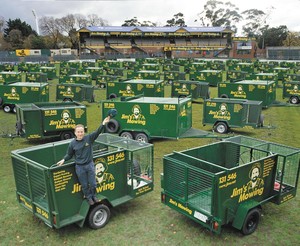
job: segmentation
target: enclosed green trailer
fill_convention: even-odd
[[[47,79],[47,75],[46,73],[38,72],[29,72],[25,73],[25,81],[23,82],[47,82],[48,78]]]
[[[106,115],[110,109],[116,109],[118,113],[115,118],[110,121],[106,126],[106,131],[110,133],[114,133],[122,136],[140,141],[147,142],[155,138],[168,138],[175,139],[187,137],[204,137],[208,135],[208,132],[203,131],[192,128],[192,103],[190,97],[182,98],[144,97],[138,95],[137,97],[125,98],[118,98],[105,101],[102,101],[102,115]]]
[[[71,74],[73,75],[68,75],[60,76],[59,83],[76,83],[81,84],[92,85],[92,77],[88,74]]]
[[[147,143],[143,143],[107,134],[101,134],[96,140],[93,146],[93,159],[95,166],[97,184],[96,191],[96,195],[100,201],[91,207],[84,197],[75,170],[75,164],[73,159],[61,166],[55,164],[65,155],[70,140],[60,141],[12,151],[11,153],[12,163],[16,187],[16,194],[18,203],[47,225],[53,228],[58,229],[71,224],[76,224],[81,227],[87,222],[91,228],[96,229],[104,227],[108,222],[110,218],[110,210],[115,207],[133,199],[146,194],[153,190],[153,146]],[[34,221],[36,226],[40,226],[38,221]]]
[[[16,108],[15,107],[16,104],[26,103],[41,102],[49,102],[49,83],[40,83],[34,82],[30,83],[26,82],[15,82],[17,83],[12,83],[5,85],[0,85],[0,105],[6,113],[11,112],[15,112]]]
[[[131,80],[124,81],[118,82],[108,82],[106,87],[106,91],[107,99],[110,99],[122,96],[125,97],[130,97],[142,94],[145,96],[150,97],[163,97],[164,95],[164,81],[162,80],[140,79],[133,79]]]
[[[121,76],[105,75],[101,75],[97,76],[95,84],[100,88],[106,88],[108,82],[117,82],[121,81],[122,77]]]
[[[68,139],[74,137],[74,129],[77,124],[81,124],[85,126],[86,130],[87,120],[87,115],[86,106],[77,102],[47,102],[43,103],[36,103],[16,104],[16,123],[17,133],[21,136],[26,138],[30,140],[33,139],[41,139],[49,137],[59,137],[62,139]]]
[[[66,83],[64,84],[60,84],[56,85],[56,100],[69,101],[76,101],[80,102],[82,101],[93,102],[95,101],[94,92],[94,86],[90,85],[80,84],[76,84]]]
[[[172,83],[171,96],[174,97],[185,97],[191,95],[192,99],[195,100],[200,98],[204,99],[208,99],[210,97],[209,84],[208,82],[195,81],[177,80],[179,81],[175,81]]]
[[[174,152],[163,157],[163,172],[161,176],[161,199],[162,203],[202,225],[209,230],[219,234],[223,225],[229,224],[246,235],[253,233],[256,229],[260,221],[262,205],[270,201],[279,204],[290,200],[295,197],[299,178],[300,162],[300,150],[295,148],[252,138],[241,136],[236,136],[223,141],[178,152]]]
[[[189,80],[193,80],[198,81],[208,82],[210,86],[217,86],[217,84],[223,81],[223,71],[221,70],[199,70],[193,71],[193,70],[189,72]]]
[[[16,72],[6,71],[2,71],[4,72],[0,72],[0,84],[5,84],[13,82],[20,82],[21,80],[21,72]]]
[[[226,98],[213,98],[205,100],[203,107],[203,117],[202,121],[203,125],[212,125],[216,132],[221,133],[226,133],[230,128],[241,127],[246,127],[244,126],[255,128],[262,127],[263,125],[264,118],[262,114],[262,102],[260,101],[247,100]]]
[[[258,101],[262,101],[262,106],[265,108],[269,107],[276,99],[276,81],[251,80],[242,80],[233,83],[225,82],[218,84],[218,97],[223,98],[228,98],[245,99]]]
[[[293,104],[299,104],[300,100],[300,81],[285,81],[287,82],[283,82],[283,98],[288,98],[290,103]]]

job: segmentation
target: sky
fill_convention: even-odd
[[[137,20],[141,22],[146,21],[150,21],[156,23],[160,26],[166,25],[166,21],[172,19],[174,15],[180,12],[184,14],[184,19],[187,26],[201,26],[198,22],[194,22],[198,15],[203,11],[203,7],[207,1],[205,0],[75,0],[77,1],[69,0],[1,0],[0,14],[5,20],[18,18],[30,25],[36,30],[36,23],[32,9],[38,18],[44,16],[58,18],[71,14],[75,14],[79,13],[86,16],[89,14],[96,14],[103,19],[107,21],[110,26],[120,26],[127,20],[137,17]],[[229,1],[237,6],[241,12],[247,9],[258,9],[268,13],[267,21],[271,27],[277,27],[285,24],[290,31],[300,32],[300,0],[243,0],[226,0],[225,2]]]

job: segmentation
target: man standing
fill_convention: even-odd
[[[100,127],[95,131],[89,134],[85,135],[84,126],[80,124],[75,126],[75,137],[70,143],[68,147],[67,152],[63,159],[58,162],[57,165],[62,166],[66,160],[70,160],[74,155],[75,163],[75,169],[85,197],[90,205],[94,205],[95,202],[100,202],[96,196],[96,181],[95,168],[93,160],[93,150],[92,146],[94,142],[103,130],[105,124],[109,122],[111,116],[107,116],[103,121]]]

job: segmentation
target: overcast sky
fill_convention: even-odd
[[[79,0],[75,1],[69,0],[1,0],[0,11],[0,16],[4,16],[5,20],[19,18],[32,26],[36,30],[36,24],[34,16],[32,12],[33,8],[38,17],[46,16],[58,18],[71,14],[81,13],[86,16],[89,14],[96,14],[100,17],[108,21],[109,25],[114,26],[119,26],[123,24],[124,20],[128,20],[137,17],[138,21],[151,21],[161,26],[165,25],[167,20],[171,19],[174,15],[180,12],[184,14],[185,23],[189,26],[197,26],[201,25],[194,21],[199,13],[203,11],[203,7],[207,0],[91,0]],[[286,25],[290,31],[300,32],[300,0],[225,0],[234,4],[242,11],[248,9],[256,8],[270,14],[268,18],[268,22],[272,28],[281,25]]]

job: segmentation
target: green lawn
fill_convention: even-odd
[[[181,150],[210,143],[218,140],[209,138],[197,139],[163,140],[157,140],[153,142],[154,146],[155,186],[154,191],[113,209],[110,221],[103,229],[93,230],[87,227],[80,228],[75,225],[68,226],[59,230],[50,228],[18,204],[16,200],[15,187],[10,154],[12,150],[48,142],[44,140],[32,143],[22,138],[3,138],[0,141],[1,168],[0,177],[0,221],[1,225],[0,240],[0,245],[132,245],[299,245],[300,239],[299,229],[300,217],[299,195],[294,199],[279,206],[271,203],[263,205],[263,215],[258,228],[255,233],[245,237],[238,231],[229,226],[223,227],[221,235],[215,235],[188,218],[165,206],[160,201],[160,175],[162,171],[162,159],[164,155],[176,150]],[[299,129],[300,107],[271,107],[263,111],[265,118],[265,125],[275,126],[275,128],[257,129],[234,129],[234,134],[239,134],[300,148],[300,136]],[[94,130],[101,122],[99,103],[86,103],[88,110],[88,130]],[[3,135],[14,132],[15,120],[15,114],[7,114],[0,110],[0,124]],[[210,131],[212,126],[203,127],[201,123],[202,117],[202,102],[193,104],[193,127]],[[104,91],[96,90],[96,101],[98,102],[105,97]],[[54,79],[50,88],[51,100],[54,100],[54,84],[58,82]],[[212,97],[216,96],[216,88],[212,88]],[[281,89],[278,89],[278,97],[281,101]]]

